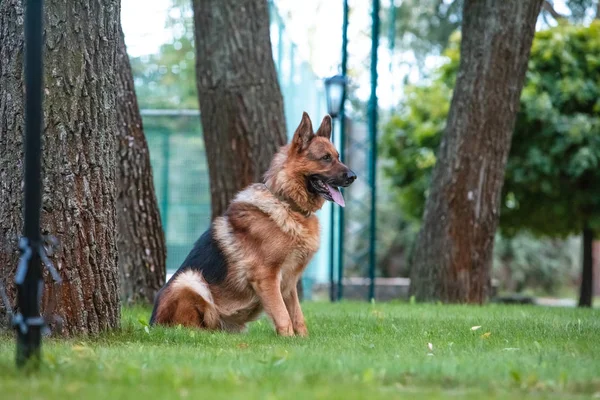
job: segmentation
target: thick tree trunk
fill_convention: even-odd
[[[133,77],[122,31],[120,30],[117,64],[117,83],[118,87],[117,102],[118,139],[117,202],[117,212],[119,267],[121,300],[126,303],[144,302],[153,303],[155,294],[165,282],[166,268],[166,246],[155,191],[148,147],[145,137],[133,82]]]
[[[63,1],[46,0],[45,7],[44,83],[45,87],[43,149],[42,234],[51,233],[60,241],[60,247],[52,259],[64,281],[56,310],[64,319],[64,334],[93,334],[119,326],[120,312],[118,285],[115,206],[116,192],[115,178],[116,142],[116,81],[115,74],[120,6],[118,0],[106,0],[99,2],[84,0]],[[0,143],[0,237],[2,243],[0,254],[0,276],[9,287],[9,294],[14,299],[13,279],[19,256],[17,245],[22,226],[23,105],[23,24],[24,6],[22,0],[1,0],[0,5]],[[44,300],[46,304],[51,287],[47,285]]]
[[[195,26],[197,83],[202,123],[210,177],[212,213],[213,218],[223,213],[236,192],[253,182],[261,181],[274,154],[286,141],[283,101],[272,56],[269,29],[269,17],[267,0],[193,0]]]
[[[593,302],[593,251],[594,231],[588,227],[583,229],[582,242],[583,251],[582,264],[582,271],[580,289],[580,294],[578,306],[581,307],[591,307]]]
[[[483,303],[489,294],[493,243],[499,215],[501,190],[521,91],[523,84],[537,16],[541,6],[542,0],[501,1],[489,0],[466,0],[464,5],[460,64],[446,129],[441,143],[423,218],[423,225],[416,243],[411,272],[411,292],[417,300],[455,302]]]

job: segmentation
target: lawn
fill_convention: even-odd
[[[402,304],[308,303],[304,307],[310,332],[310,338],[278,338],[265,318],[255,322],[246,334],[207,333],[183,329],[148,328],[139,320],[146,321],[150,310],[139,308],[124,310],[122,330],[94,339],[48,340],[43,343],[44,365],[41,371],[31,375],[17,371],[13,365],[13,339],[8,336],[0,336],[0,398],[5,399],[220,399],[324,398],[329,399],[449,398],[464,399],[493,398],[587,398],[600,395],[600,310],[590,310],[494,305],[482,307]]]

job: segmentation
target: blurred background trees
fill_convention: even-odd
[[[522,283],[516,286],[512,278],[505,282],[506,288],[523,289],[526,282],[552,292],[568,277],[572,264],[566,256],[572,245],[572,241],[533,242],[532,236],[564,239],[581,233],[586,229],[597,231],[599,227],[600,192],[594,183],[600,179],[598,168],[600,157],[600,23],[595,21],[589,26],[560,25],[537,33],[532,48],[525,86],[522,93],[511,150],[506,167],[506,179],[502,194],[500,229],[496,253],[498,276],[505,278],[520,274]],[[397,201],[406,216],[417,224],[422,215],[432,170],[436,162],[436,152],[446,120],[459,61],[459,35],[455,35],[445,53],[448,61],[436,71],[430,84],[411,86],[407,91],[407,101],[386,126],[381,148],[390,162],[385,169],[396,188]],[[528,274],[521,268],[526,265],[539,272],[536,279],[523,277]],[[508,259],[522,260],[511,265],[516,271],[507,274]],[[557,260],[562,260],[562,273],[558,273]],[[591,242],[587,241],[586,252],[591,252]]]
[[[421,229],[415,243],[415,250],[411,260],[410,290],[417,300],[452,302],[485,303],[491,295],[490,276],[495,231],[498,221],[498,199],[503,186],[506,159],[509,152],[519,98],[524,79],[536,21],[541,5],[541,0],[532,0],[517,2],[504,2],[465,0],[463,7],[463,20],[459,64],[446,124],[436,154],[437,158],[431,174]]]
[[[170,40],[160,45],[158,52],[131,58],[131,64],[135,80],[135,87],[138,94],[140,109],[198,109],[198,102],[197,89],[195,83],[195,58],[193,13],[191,0],[169,0],[170,4],[168,13],[165,19],[165,30],[170,33]]]

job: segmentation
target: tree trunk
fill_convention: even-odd
[[[166,246],[155,191],[148,147],[143,131],[143,127],[134,87],[131,68],[124,41],[123,30],[119,30],[119,46],[117,58],[117,83],[118,87],[117,102],[118,167],[117,174],[118,189],[117,198],[117,221],[118,229],[117,244],[119,255],[118,263],[119,267],[121,300],[129,304],[139,302],[153,303],[155,294],[165,282],[166,268]]]
[[[118,285],[115,206],[116,192],[115,178],[116,144],[116,89],[115,66],[117,52],[120,5],[118,0],[93,1],[85,0],[62,1],[46,0],[45,7],[44,85],[45,89],[42,176],[42,233],[56,236],[61,246],[51,258],[64,281],[56,310],[64,319],[63,334],[94,334],[119,326],[120,312]],[[19,256],[17,245],[22,230],[22,185],[24,106],[23,91],[23,53],[24,47],[23,26],[24,6],[22,0],[1,0],[0,5],[0,119],[0,236],[3,245],[0,254],[0,275],[9,288],[9,294],[14,301],[14,276]],[[47,303],[50,285],[46,285],[43,304]]]
[[[466,0],[464,5],[460,64],[446,128],[442,139],[426,205],[422,227],[417,240],[411,273],[411,292],[417,300],[428,301],[483,303],[488,298],[490,287],[490,274],[494,237],[499,217],[500,197],[508,155],[536,21],[542,0],[501,1],[487,0]]]
[[[283,101],[272,56],[269,28],[270,24],[267,0],[193,0],[195,28],[197,85],[210,180],[212,213],[213,219],[223,213],[236,192],[253,182],[261,181],[274,154],[286,141]]]
[[[583,235],[582,245],[583,249],[582,268],[580,291],[580,296],[578,306],[581,307],[592,307],[593,299],[593,247],[594,233],[592,229],[586,226],[583,230]]]

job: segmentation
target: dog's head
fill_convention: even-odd
[[[353,183],[357,175],[339,160],[339,154],[331,141],[332,121],[329,115],[324,117],[316,133],[313,130],[312,123],[307,113],[304,112],[300,123],[287,150],[287,155],[285,165],[287,172],[302,178],[307,193],[312,196],[318,196],[326,200],[334,202],[343,207],[345,203],[339,187],[347,187]]]

